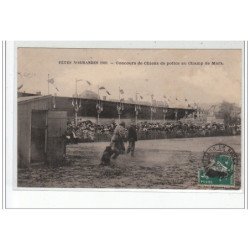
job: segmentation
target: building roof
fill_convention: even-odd
[[[44,96],[30,96],[18,97],[18,103],[20,103],[34,101],[42,99],[47,99],[51,97],[51,95],[48,95]]]

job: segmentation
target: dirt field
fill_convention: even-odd
[[[67,158],[65,163],[60,166],[34,166],[24,169],[19,169],[18,174],[18,187],[39,187],[72,188],[138,188],[171,189],[204,189],[205,187],[198,186],[198,171],[202,166],[202,161],[203,152],[210,146],[217,143],[224,143],[232,147],[237,152],[240,158],[240,136],[229,136],[227,137],[211,137],[201,138],[173,139],[138,141],[136,144],[136,149],[135,158],[128,155],[120,155],[116,161],[114,167],[99,167],[101,155],[107,143],[84,143],[67,146]],[[235,171],[236,180],[234,189],[240,188],[240,167],[238,164]]]

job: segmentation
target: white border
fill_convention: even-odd
[[[127,41],[123,42],[79,42],[7,42],[6,75],[6,133],[7,137],[6,144],[6,180],[6,207],[9,208],[244,208],[244,168],[242,167],[241,190],[178,190],[118,189],[29,189],[16,187],[16,172],[17,160],[15,156],[17,152],[17,131],[16,116],[17,112],[16,79],[16,47],[37,47],[78,48],[125,48],[184,49],[241,49],[244,51],[244,42],[179,42],[141,42],[137,41],[131,42]],[[242,103],[244,94],[244,67],[242,67],[242,74],[243,78],[242,83]],[[242,139],[242,166],[244,166],[244,142]],[[241,57],[244,59],[244,52]],[[242,108],[245,106],[243,102]]]

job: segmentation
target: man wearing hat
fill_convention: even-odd
[[[125,151],[124,140],[126,139],[125,126],[125,122],[122,121],[119,125],[115,128],[113,136],[112,136],[110,145],[112,149],[113,152],[112,159],[116,159],[117,158],[119,154],[123,153]]]
[[[128,155],[131,151],[131,156],[134,156],[135,144],[135,143],[137,140],[137,134],[136,127],[133,121],[132,121],[130,126],[128,130],[128,140],[129,144],[127,150]]]

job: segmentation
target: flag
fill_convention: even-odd
[[[54,87],[59,93],[59,89],[56,87],[55,83],[54,78],[50,78],[49,80],[48,78],[48,83],[53,84]]]
[[[91,83],[88,81],[86,81],[90,87]]]
[[[123,94],[124,94],[124,93],[123,89],[120,89],[120,93]]]
[[[98,90],[104,90],[106,88],[102,86],[98,88],[100,89]]]
[[[54,84],[54,78],[50,78],[49,80],[48,78],[48,83]]]
[[[22,83],[19,87],[18,85],[18,90],[20,90],[23,86],[23,85]]]
[[[109,91],[106,90],[106,93],[109,95],[111,95]]]

